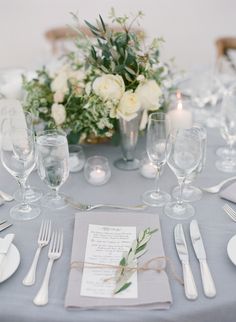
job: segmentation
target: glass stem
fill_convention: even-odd
[[[28,208],[29,206],[26,200],[26,192],[25,194],[26,186],[26,178],[22,179],[19,179],[18,183],[19,183],[22,195],[22,208]]]
[[[182,206],[183,202],[182,196],[183,194],[184,182],[185,184],[186,177],[184,178],[182,178],[177,181],[179,181],[179,185],[180,191],[177,201],[177,204],[181,206]]]
[[[52,188],[53,194],[54,194],[54,198],[58,200],[59,199],[60,199],[59,191],[59,187],[55,187],[57,188]]]
[[[157,169],[155,179],[155,193],[158,194],[159,194],[160,190],[159,184],[160,174],[161,166],[157,166]]]

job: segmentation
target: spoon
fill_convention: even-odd
[[[5,192],[0,190],[0,197],[4,200],[8,202],[15,200],[14,199],[14,197],[10,195]]]
[[[236,176],[232,177],[231,177],[222,181],[216,185],[210,187],[202,188],[201,188],[202,190],[210,193],[218,193],[224,185],[228,183],[229,182],[236,180]]]

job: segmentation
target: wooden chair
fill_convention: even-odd
[[[235,63],[229,53],[230,53],[231,50],[235,50],[235,54],[236,52],[236,37],[224,37],[217,39],[215,44],[216,44],[217,55],[217,59],[218,61],[223,58],[226,58],[229,62],[230,63],[232,68],[236,71],[236,68]]]
[[[46,39],[50,42],[52,50],[52,53],[55,55],[59,53],[60,52],[65,52],[67,51],[65,43],[69,41],[73,41],[74,40],[78,37],[78,33],[74,30],[72,28],[66,27],[57,27],[59,28],[54,28],[47,31],[45,34]],[[87,26],[82,26],[81,28],[80,26],[80,31],[88,37],[90,38],[94,38],[94,36],[90,30]],[[133,31],[142,38],[144,38],[145,34],[143,30],[139,29],[132,29],[132,31]],[[114,27],[113,30],[117,31],[121,31],[122,30],[118,27]]]

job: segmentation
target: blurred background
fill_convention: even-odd
[[[51,47],[44,34],[49,29],[55,27],[61,27],[72,24],[72,18],[69,12],[78,13],[81,21],[85,19],[92,23],[100,13],[106,19],[111,7],[115,8],[118,15],[134,13],[140,10],[145,14],[141,26],[149,37],[162,37],[166,40],[161,53],[165,59],[175,57],[177,66],[187,70],[196,66],[208,66],[214,63],[216,55],[215,40],[220,36],[236,36],[236,0],[180,0],[176,1],[168,0],[99,0],[95,1],[89,0],[0,0],[0,37],[1,41],[0,60],[0,68],[26,68],[33,69],[49,62],[52,58]]]

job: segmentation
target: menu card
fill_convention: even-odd
[[[85,257],[85,267],[83,270],[81,285],[81,296],[104,297],[109,298],[113,297],[118,298],[137,298],[137,272],[134,273],[129,281],[132,283],[131,286],[122,292],[114,295],[114,290],[116,285],[114,277],[117,269],[109,267],[109,265],[118,266],[124,251],[128,251],[136,237],[136,227],[91,225],[89,225]]]
[[[151,213],[136,213],[104,211],[100,212],[86,213],[82,212],[75,214],[75,221],[74,230],[69,277],[65,301],[66,308],[89,309],[141,309],[169,309],[172,299],[168,277],[165,270],[166,263],[161,234],[161,228],[158,215]],[[95,289],[93,278],[97,273],[95,272],[91,273],[92,269],[88,272],[86,267],[79,265],[87,261],[101,260],[102,256],[95,254],[96,259],[93,257],[98,243],[101,243],[101,238],[97,236],[98,231],[107,226],[109,230],[116,226],[118,230],[124,228],[123,233],[127,231],[128,227],[131,227],[130,235],[129,239],[133,241],[134,237],[132,229],[136,228],[136,234],[149,227],[152,229],[159,229],[152,236],[148,243],[146,253],[138,259],[137,265],[141,266],[154,257],[159,257],[158,267],[161,271],[149,270],[137,273],[137,293],[132,291],[132,296],[123,298],[112,296],[105,296],[107,285],[102,290],[102,298],[97,294],[91,292],[91,285],[89,285],[89,279],[88,274],[96,274],[92,276],[92,289]],[[105,259],[110,254],[104,251],[104,261],[101,263],[108,263]],[[105,273],[101,270],[103,279]],[[118,239],[117,234],[114,241]],[[102,240],[106,240],[104,235]],[[91,245],[94,241],[96,245]],[[105,247],[109,244],[105,242]],[[134,288],[136,282],[133,282]],[[119,257],[117,251],[117,259]],[[98,280],[96,276],[96,284]]]

